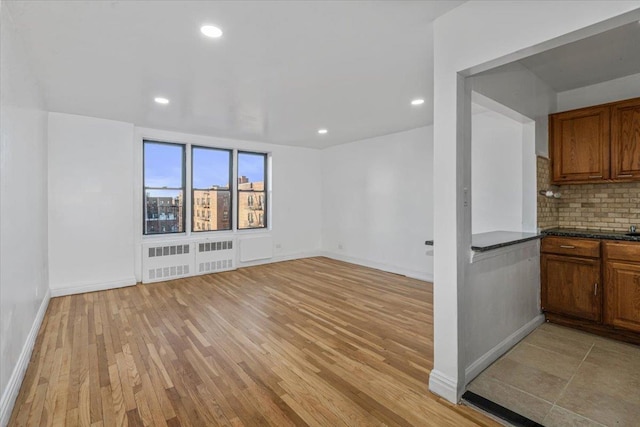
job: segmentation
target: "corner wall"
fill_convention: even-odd
[[[433,269],[431,252],[424,242],[433,238],[433,174],[433,126],[416,129],[358,141],[328,148],[322,151],[322,229],[324,254],[329,257],[429,281],[432,280]]]
[[[5,2],[0,4],[1,33],[0,60],[0,121],[1,125],[0,144],[0,313],[0,425],[6,425],[27,367],[33,346],[49,300],[47,269],[47,116],[40,88],[32,72]]]
[[[134,227],[132,215],[133,197],[133,124],[89,117],[58,113],[49,113],[49,148],[49,233],[50,287],[54,296],[132,285],[136,283],[134,275]]]
[[[544,6],[535,1],[474,1],[468,2],[435,20],[434,27],[434,182],[438,183],[434,192],[434,238],[437,243],[434,266],[434,367],[430,374],[429,389],[452,402],[458,401],[469,378],[468,354],[474,353],[465,346],[464,338],[469,326],[464,310],[464,299],[474,281],[466,276],[476,274],[469,268],[471,232],[468,197],[470,185],[470,110],[471,94],[465,77],[517,61],[525,57],[638,19],[638,1],[593,1],[581,3],[579,9],[573,1],[545,2]],[[497,271],[509,262],[508,257],[503,257],[492,266]],[[499,356],[500,351],[487,354],[486,361]],[[510,325],[515,334],[524,325]],[[509,277],[501,277],[502,284],[508,285]]]

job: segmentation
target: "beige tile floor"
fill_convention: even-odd
[[[478,376],[467,388],[471,391],[548,427],[561,426],[640,426],[640,347],[608,339],[552,324],[546,323],[538,328]]]

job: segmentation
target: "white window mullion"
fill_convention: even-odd
[[[187,144],[185,149],[186,153],[185,158],[185,199],[185,204],[184,208],[185,216],[185,231],[187,236],[190,236],[192,233],[192,153],[191,144]]]
[[[230,183],[231,187],[232,197],[232,208],[230,213],[231,215],[232,229],[235,233],[238,229],[238,199],[239,199],[237,174],[238,170],[238,150],[234,148],[232,159],[232,183]]]

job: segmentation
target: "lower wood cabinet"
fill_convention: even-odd
[[[600,321],[602,316],[601,292],[598,291],[601,276],[600,259],[593,259],[550,254],[543,254],[541,260],[544,287],[543,285],[542,302],[543,310],[559,314],[564,314],[587,320]]]
[[[640,242],[601,241],[596,239],[581,239],[550,236],[543,238],[541,248],[541,301],[547,320],[633,343],[640,344]]]
[[[604,323],[615,327],[640,332],[640,244],[606,243],[604,251],[605,255],[604,263],[605,267],[605,286]]]

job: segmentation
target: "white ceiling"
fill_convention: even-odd
[[[525,58],[520,62],[553,88],[557,92],[561,92],[607,81],[634,74],[640,73],[640,22],[633,22],[617,28]]]
[[[432,123],[433,62],[431,21],[457,6],[463,1],[65,1],[9,1],[8,6],[41,82],[49,110],[131,122],[140,126],[217,136],[319,148],[423,126]],[[202,24],[215,24],[225,32],[221,39],[207,39],[198,32]],[[153,102],[155,96],[165,96],[172,102],[164,107]],[[425,105],[412,108],[410,100],[417,97],[425,97]],[[328,135],[317,135],[318,128],[328,128]]]

